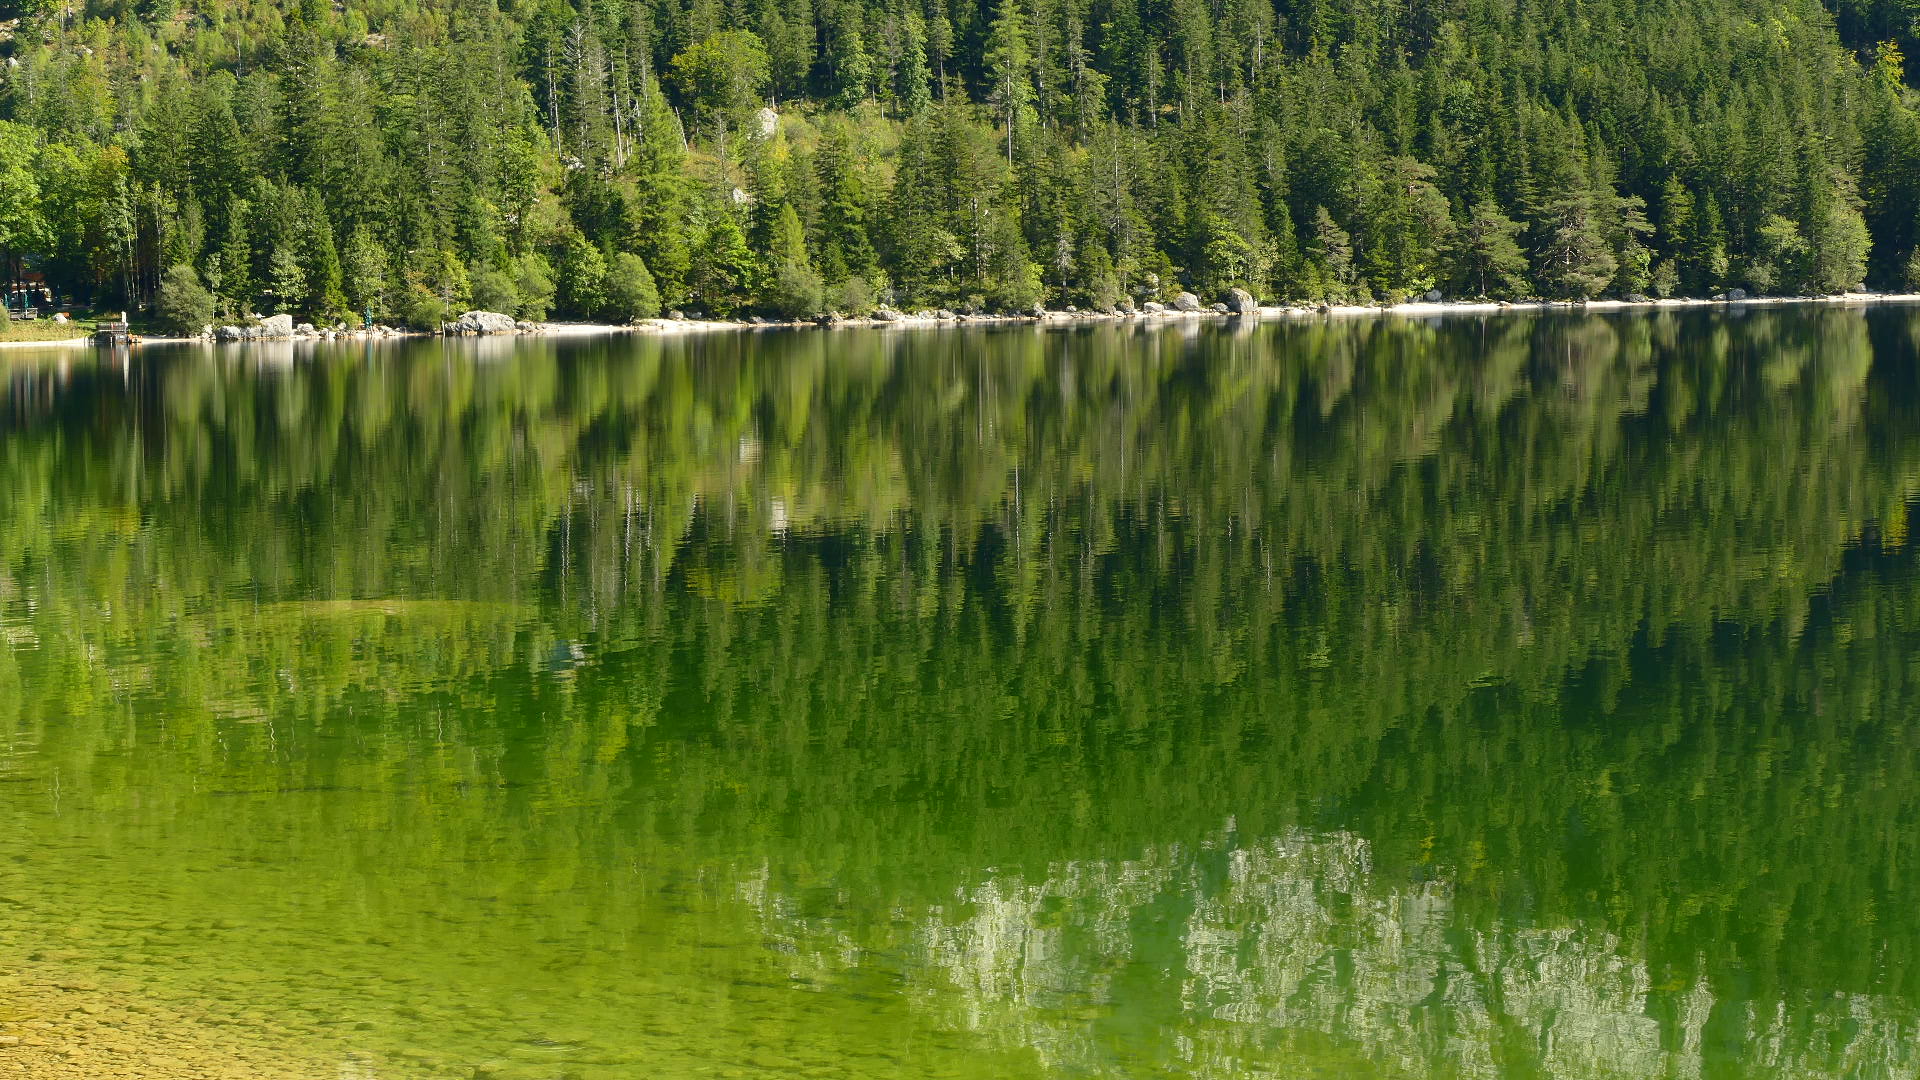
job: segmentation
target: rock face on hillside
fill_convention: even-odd
[[[448,325],[448,332],[461,335],[478,335],[509,334],[516,333],[517,327],[514,318],[502,313],[480,310],[465,311],[455,322]]]

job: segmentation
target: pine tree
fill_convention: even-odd
[[[1033,104],[1033,91],[1031,76],[1032,57],[1029,48],[1025,16],[1020,6],[1021,0],[1000,0],[989,32],[986,55],[990,84],[989,100],[996,108],[1004,126],[1007,163],[1013,165],[1016,142],[1030,121]]]
[[[1314,226],[1308,244],[1308,258],[1315,278],[1310,292],[1315,298],[1342,303],[1359,298],[1354,295],[1355,277],[1352,261],[1352,244],[1349,234],[1338,225],[1324,206],[1316,206],[1314,216]]]
[[[1515,296],[1525,293],[1528,260],[1517,239],[1524,226],[1505,215],[1489,195],[1481,194],[1452,238],[1451,255],[1454,288],[1473,296]]]

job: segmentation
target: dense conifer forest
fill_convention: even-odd
[[[1902,66],[1917,20],[1910,0],[1843,0],[1834,10],[1803,0],[1426,0],[570,0],[200,0],[8,0],[0,9],[0,255],[21,280],[38,273],[58,297],[155,313],[180,327],[274,311],[330,320],[358,312],[427,326],[466,306],[522,316],[628,319],[676,308],[720,317],[866,311],[876,304],[982,310],[1117,303],[1242,287],[1267,300],[1384,301],[1438,290],[1450,297],[1705,296],[1733,288],[1781,295],[1920,285],[1920,104]]]

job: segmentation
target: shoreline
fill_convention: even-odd
[[[133,345],[306,343],[438,338],[553,338],[644,334],[668,336],[729,331],[816,329],[888,329],[1089,323],[1171,324],[1214,320],[1255,322],[1372,316],[1431,317],[1512,313],[1603,313],[1716,309],[1736,310],[1803,305],[1867,306],[1920,303],[1920,293],[1848,293],[1828,296],[1758,297],[1722,300],[1682,298],[1637,300],[1543,301],[1539,300],[1409,301],[1388,305],[1371,304],[1263,305],[1251,314],[1199,310],[1125,311],[1048,310],[1044,314],[961,315],[890,311],[872,316],[780,321],[748,321],[652,318],[628,324],[559,322],[537,324],[537,328],[497,334],[454,334],[381,328],[219,342],[203,337],[139,336]],[[91,334],[62,339],[34,341],[0,341],[0,348],[62,348],[93,344]]]

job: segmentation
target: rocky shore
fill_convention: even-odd
[[[1817,304],[1860,305],[1920,302],[1920,294],[1853,292],[1827,296],[1752,297],[1737,289],[1705,299],[1654,299],[1643,297],[1581,301],[1506,300],[1448,300],[1435,293],[1396,304],[1261,304],[1243,290],[1234,289],[1212,304],[1203,304],[1195,294],[1185,291],[1166,303],[1151,301],[1104,309],[1036,309],[1023,313],[972,313],[941,309],[901,310],[883,306],[864,316],[825,315],[805,320],[776,320],[757,316],[736,320],[712,320],[675,313],[625,324],[526,321],[484,310],[469,311],[432,332],[385,325],[362,326],[297,323],[287,314],[264,317],[246,323],[211,327],[196,337],[139,337],[142,343],[216,342],[220,343],[367,340],[431,337],[569,336],[628,333],[671,334],[759,329],[927,327],[1008,324],[1048,324],[1098,321],[1151,323],[1185,320],[1263,320],[1392,315],[1425,317],[1510,312],[1606,312],[1640,310],[1730,309]],[[56,345],[87,344],[88,338],[19,344]]]

